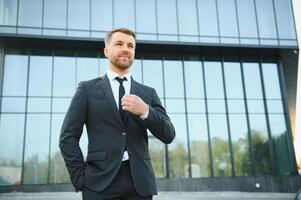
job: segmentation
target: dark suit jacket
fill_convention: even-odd
[[[78,87],[67,112],[62,126],[59,145],[69,173],[71,181],[77,191],[82,189],[84,185],[94,191],[102,191],[110,184],[117,173],[121,165],[125,144],[129,154],[130,166],[134,185],[138,193],[142,196],[147,196],[157,194],[156,184],[148,147],[148,142],[147,129],[149,129],[154,136],[166,144],[171,143],[175,136],[175,130],[170,120],[160,102],[158,95],[154,89],[138,83],[132,79],[130,93],[139,96],[143,101],[149,105],[149,117],[142,121],[139,116],[126,112],[124,122],[122,120],[115,102],[109,80],[107,76],[103,76],[89,81],[81,82]],[[84,124],[86,125],[88,137],[88,155],[85,163],[79,143]]]

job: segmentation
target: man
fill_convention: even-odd
[[[149,155],[147,129],[157,138],[166,144],[171,143],[175,136],[175,130],[170,120],[160,102],[158,95],[154,89],[138,83],[131,78],[129,71],[131,65],[134,59],[136,43],[135,42],[135,34],[130,30],[123,28],[115,29],[108,33],[105,42],[104,54],[109,59],[109,65],[106,75],[102,77],[80,83],[67,111],[62,127],[60,138],[60,148],[69,173],[71,181],[77,191],[82,190],[83,200],[100,200],[104,199],[121,200],[138,200],[143,199],[147,200],[152,199],[153,195],[157,194],[155,179]],[[82,151],[79,146],[79,142],[84,124],[86,125],[89,143],[86,163],[83,159]]]

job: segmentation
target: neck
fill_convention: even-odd
[[[117,67],[111,65],[110,64],[109,69],[121,76],[125,76],[124,75],[129,73],[129,68],[121,69]]]

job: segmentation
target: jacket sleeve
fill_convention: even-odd
[[[149,105],[149,114],[148,116],[143,122],[146,128],[150,130],[150,131],[153,135],[164,143],[166,144],[170,144],[173,140],[175,136],[175,130],[165,110],[162,106],[159,98],[155,90],[156,89],[152,89],[152,98],[151,105]]]
[[[84,161],[82,152],[79,145],[80,138],[83,130],[83,126],[85,122],[87,109],[87,97],[83,81],[78,87],[75,94],[72,99],[64,120],[61,130],[60,137],[59,146],[67,168],[70,176],[71,181],[77,192],[83,188],[83,182],[85,167],[86,165]]]

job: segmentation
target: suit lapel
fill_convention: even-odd
[[[117,105],[115,101],[113,93],[107,75],[100,77],[100,84],[101,88],[105,94],[105,95],[107,98],[109,105],[110,105],[113,112],[117,120],[120,124],[121,126],[125,126],[124,125],[121,118],[120,114],[118,110]]]

